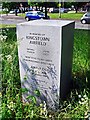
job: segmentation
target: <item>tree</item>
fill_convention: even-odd
[[[86,2],[65,2],[64,5],[66,7],[71,7],[73,5],[75,9],[76,13],[77,13],[79,8],[81,8],[84,4],[85,6]],[[74,0],[72,0],[72,1],[73,1]]]
[[[8,10],[9,11],[16,8],[17,7],[19,7],[19,3],[17,2],[2,2],[2,8],[7,8]]]
[[[89,13],[90,11],[90,2],[89,2],[85,5],[87,10]]]

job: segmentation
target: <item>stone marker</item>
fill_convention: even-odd
[[[37,103],[41,103],[42,101],[46,101],[47,105],[51,108],[56,110],[59,106],[59,102],[60,98],[64,98],[66,96],[70,89],[71,81],[72,62],[74,34],[74,23],[73,21],[59,20],[36,20],[32,21],[18,24],[17,27],[18,50],[19,60],[20,70],[21,84],[22,88],[26,88],[28,91],[24,93],[23,94],[22,96],[24,101],[28,101],[27,96],[30,95],[36,96],[37,100]],[[40,92],[40,96],[37,96],[34,92],[39,90]]]

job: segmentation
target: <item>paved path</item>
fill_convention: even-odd
[[[16,16],[13,14],[9,14],[8,16],[4,15],[1,15],[0,18],[0,24],[15,24],[27,21],[22,17],[18,16]]]
[[[9,14],[8,16],[4,15],[0,15],[0,24],[15,24],[23,22],[27,22],[26,21],[23,17],[17,16],[16,16],[13,14]],[[78,20],[76,20],[75,23],[75,29],[85,29],[90,30],[90,24],[80,24],[82,23]]]

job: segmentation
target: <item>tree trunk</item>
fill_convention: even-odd
[[[47,2],[45,2],[44,6],[45,4],[45,19],[47,19]]]
[[[36,7],[36,12],[38,9],[37,8],[37,4]]]
[[[76,5],[75,8],[76,14],[78,10],[78,7]]]

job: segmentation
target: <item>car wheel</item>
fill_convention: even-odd
[[[82,24],[86,24],[86,20],[84,18],[81,22]]]
[[[30,20],[28,17],[24,18],[28,21]]]
[[[43,18],[40,19],[43,20]]]

